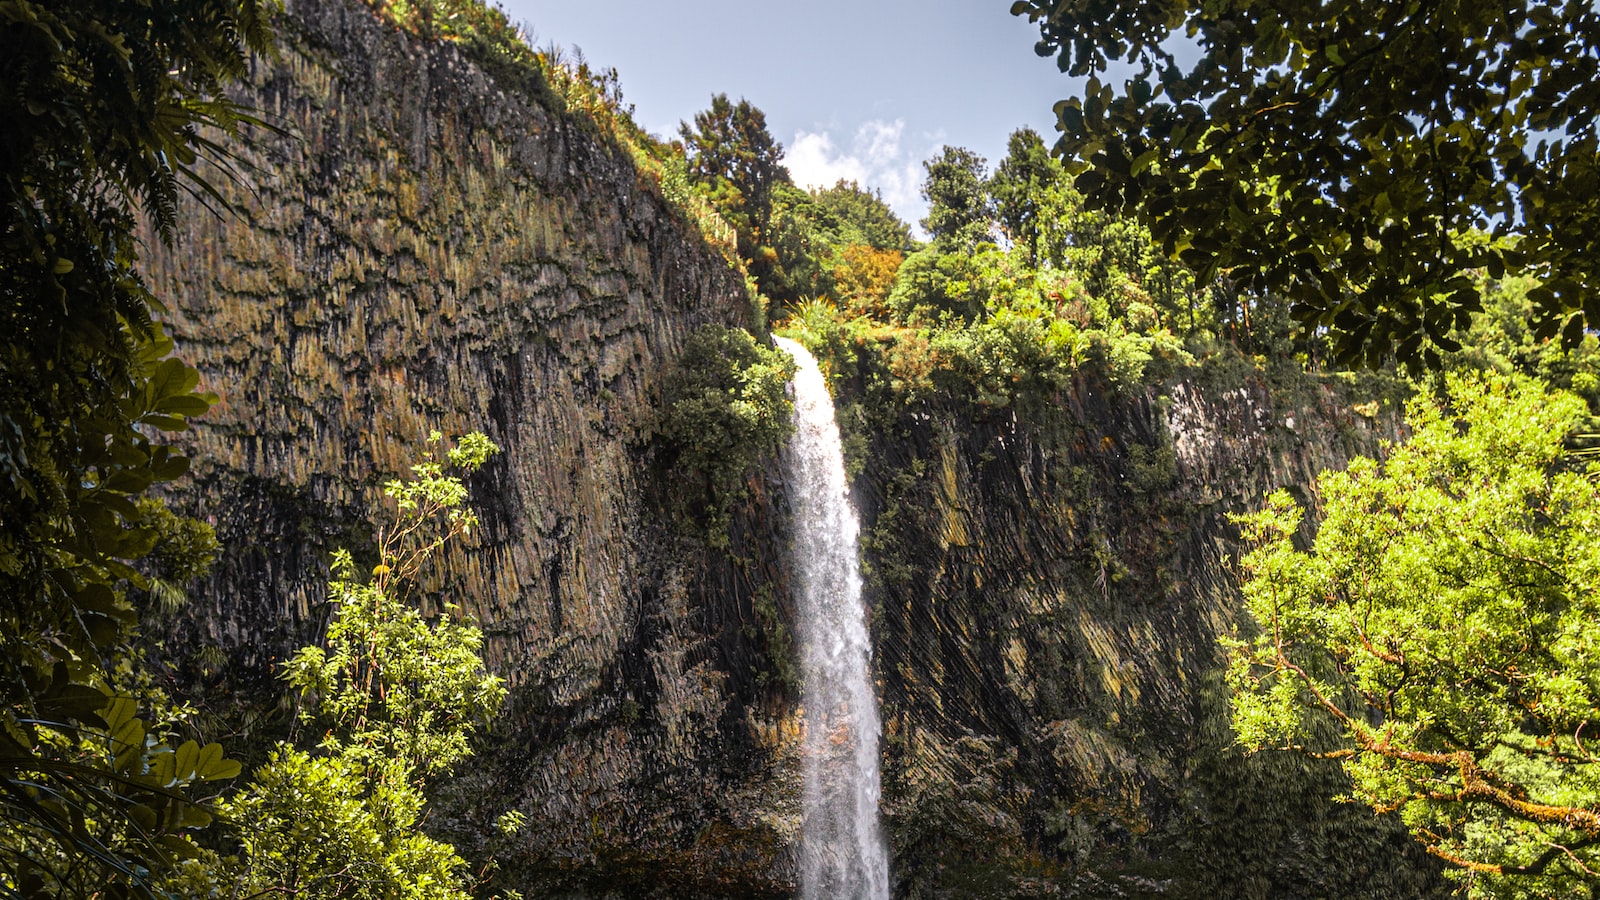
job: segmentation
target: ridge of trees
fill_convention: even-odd
[[[878,289],[911,245],[910,229],[884,202],[880,194],[843,180],[831,187],[807,192],[796,186],[782,162],[783,147],[768,132],[763,111],[746,100],[730,101],[725,93],[712,96],[711,106],[680,126],[681,147],[686,159],[689,181],[735,229],[738,252],[764,301],[791,307],[805,298],[835,294],[842,281],[848,294]]]

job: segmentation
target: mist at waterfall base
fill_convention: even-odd
[[[871,679],[871,646],[862,599],[858,551],[859,522],[849,499],[839,432],[826,382],[810,352],[793,340],[774,338],[780,348],[794,356],[799,368],[792,382],[795,432],[783,456],[794,516],[796,595],[802,652],[802,700],[806,725],[803,813],[801,843],[801,896],[807,900],[886,900],[889,895],[888,853],[879,815],[880,781],[878,749],[880,721]]]

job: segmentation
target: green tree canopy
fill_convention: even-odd
[[[1089,78],[1084,96],[1058,103],[1060,150],[1073,165],[1080,191],[1098,208],[1139,215],[1168,254],[1177,254],[1205,280],[1221,274],[1253,289],[1284,293],[1303,327],[1330,329],[1342,357],[1438,362],[1436,348],[1455,349],[1449,331],[1465,327],[1481,300],[1470,270],[1526,272],[1540,281],[1530,293],[1542,337],[1561,332],[1570,344],[1600,321],[1600,212],[1592,201],[1600,184],[1595,112],[1600,108],[1600,11],[1582,2],[1445,3],[1320,0],[1316,2],[1230,3],[1018,0],[1010,8],[1041,27],[1040,55],[1057,55],[1061,71]],[[1113,63],[1125,59],[1130,71],[1120,88],[1105,79]],[[1197,44],[1199,60],[1186,68],[1175,45]]]
[[[957,247],[968,247],[986,238],[989,231],[991,209],[985,188],[986,160],[969,149],[945,146],[936,156],[924,162],[925,176],[921,193],[931,206],[922,224],[934,241]]]
[[[883,200],[880,191],[864,189],[855,182],[840,179],[834,186],[811,191],[816,206],[822,213],[817,226],[833,246],[864,245],[877,249],[905,251],[911,247],[910,226],[899,218]]]
[[[151,438],[157,432],[179,430],[210,406],[193,369],[169,356],[173,346],[153,320],[162,308],[137,275],[136,215],[144,213],[166,240],[173,235],[179,191],[217,199],[194,173],[204,160],[225,166],[229,154],[210,135],[230,135],[247,116],[223,96],[224,86],[247,73],[247,51],[267,49],[270,0],[3,0],[0,4],[0,123],[0,447],[0,820],[0,872],[15,873],[0,889],[64,896],[142,895],[187,845],[182,836],[207,818],[188,801],[190,785],[231,773],[217,746],[167,745],[159,697],[139,674],[132,642],[137,616],[128,591],[152,584],[134,565],[174,541],[190,548],[159,567],[169,574],[193,571],[210,544],[206,528],[187,528],[147,490],[185,474],[188,461]]]
[[[1008,152],[988,181],[988,188],[996,218],[1010,240],[1027,249],[1031,259],[1038,261],[1040,252],[1040,238],[1048,217],[1059,212],[1067,175],[1059,162],[1051,156],[1038,133],[1028,127],[1012,133],[1008,141]]]
[[[751,230],[758,245],[766,239],[772,210],[773,190],[779,182],[789,183],[789,174],[781,163],[783,148],[768,131],[763,112],[743,98],[735,105],[725,93],[713,96],[710,109],[695,114],[693,128],[687,122],[679,125],[690,159],[690,176],[715,191],[731,187],[734,191],[721,204],[744,220],[738,223]]]
[[[770,235],[777,262],[765,279],[760,267],[754,267],[765,294],[792,307],[804,299],[828,296],[844,301],[869,303],[886,292],[883,269],[889,267],[889,277],[911,241],[909,226],[899,219],[876,192],[868,191],[851,182],[841,181],[831,188],[806,192],[785,181],[775,187]]]
[[[1443,404],[1424,397],[1411,403],[1407,420],[1414,435],[1381,462],[1359,459],[1345,472],[1323,473],[1316,486],[1326,514],[1308,550],[1296,546],[1302,512],[1285,493],[1276,494],[1262,512],[1240,519],[1253,549],[1245,558],[1245,597],[1258,629],[1250,638],[1229,641],[1234,728],[1248,747],[1295,747],[1343,759],[1355,796],[1380,810],[1395,810],[1433,853],[1454,864],[1470,896],[1569,897],[1600,889],[1600,773],[1600,644],[1593,638],[1600,600],[1600,466],[1581,467],[1567,455],[1562,439],[1588,415],[1582,400],[1521,376],[1451,374]],[[1332,722],[1337,736],[1318,726]]]

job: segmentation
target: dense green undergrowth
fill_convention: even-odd
[[[792,402],[784,391],[796,368],[789,355],[759,342],[744,329],[708,324],[692,334],[665,386],[662,411],[655,429],[672,453],[668,467],[679,488],[671,493],[678,517],[695,523],[712,546],[727,549],[730,510],[749,495],[747,482],[763,462],[771,462],[792,430]]]

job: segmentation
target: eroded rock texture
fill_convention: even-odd
[[[474,797],[453,823],[469,844],[505,809],[521,808],[535,825],[507,860],[583,868],[605,853],[626,850],[648,864],[669,850],[688,872],[717,870],[685,852],[701,833],[754,833],[767,877],[783,885],[784,801],[777,801],[746,712],[760,693],[752,679],[762,663],[749,584],[777,580],[757,562],[706,561],[704,547],[672,537],[652,503],[664,488],[648,446],[659,388],[687,335],[704,323],[744,324],[750,309],[742,279],[590,125],[498,88],[453,47],[426,44],[387,28],[360,2],[291,2],[280,58],[258,61],[243,97],[284,133],[257,132],[240,153],[248,189],[216,180],[244,212],[239,218],[187,211],[188,229],[172,252],[151,251],[151,286],[168,302],[181,351],[223,401],[189,439],[198,461],[184,503],[217,525],[225,557],[167,640],[211,681],[263,699],[278,695],[270,665],[316,635],[326,616],[324,580],[331,548],[370,549],[381,482],[414,461],[427,431],[485,430],[505,451],[471,485],[484,527],[445,560],[435,589],[485,624],[489,662],[515,689],[493,749],[461,784]]]
[[[1282,372],[1277,380],[1243,364],[1189,372],[1161,389],[1125,397],[1088,373],[1069,392],[1015,409],[984,409],[945,400],[888,423],[872,398],[873,372],[856,379],[859,401],[847,407],[865,465],[857,493],[865,517],[886,728],[885,802],[903,891],[914,896],[1275,897],[1432,896],[1442,890],[1437,869],[1393,821],[1379,821],[1364,807],[1327,801],[1341,784],[1337,767],[1286,754],[1246,758],[1230,748],[1218,637],[1235,632],[1241,612],[1236,573],[1238,533],[1226,514],[1255,508],[1268,490],[1287,486],[1304,500],[1316,474],[1395,436],[1392,416],[1376,422],[1352,411],[1347,386]]]
[[[483,622],[489,661],[514,690],[487,748],[445,791],[438,825],[473,855],[493,850],[503,862],[498,882],[538,896],[785,896],[793,891],[798,802],[797,695],[788,645],[795,633],[783,551],[787,517],[780,483],[754,478],[725,552],[713,550],[672,516],[668,499],[680,485],[651,430],[662,383],[687,335],[704,323],[749,324],[742,279],[590,125],[493,83],[456,50],[393,32],[356,0],[291,1],[281,57],[259,61],[243,98],[279,126],[240,150],[250,190],[224,185],[245,215],[218,218],[193,209],[176,250],[151,252],[151,284],[170,306],[180,349],[224,401],[188,439],[199,461],[181,502],[217,525],[225,556],[182,617],[161,626],[175,661],[213,705],[274,706],[273,662],[319,634],[328,551],[370,549],[381,482],[414,459],[426,431],[486,430],[506,451],[472,483],[484,527],[445,559],[432,590]],[[1430,891],[1434,872],[1368,814],[1318,801],[1337,779],[1301,765],[1226,757],[1214,639],[1235,623],[1234,533],[1223,516],[1374,443],[1375,430],[1334,387],[1285,401],[1251,374],[1182,382],[1133,398],[1112,396],[1089,374],[1072,394],[1021,414],[950,402],[899,410],[862,377],[840,383],[856,448],[886,726],[885,794],[901,893],[920,896],[1139,895],[1358,896],[1364,871],[1404,896]],[[527,814],[529,829],[510,842],[493,837],[493,819],[511,808]]]

